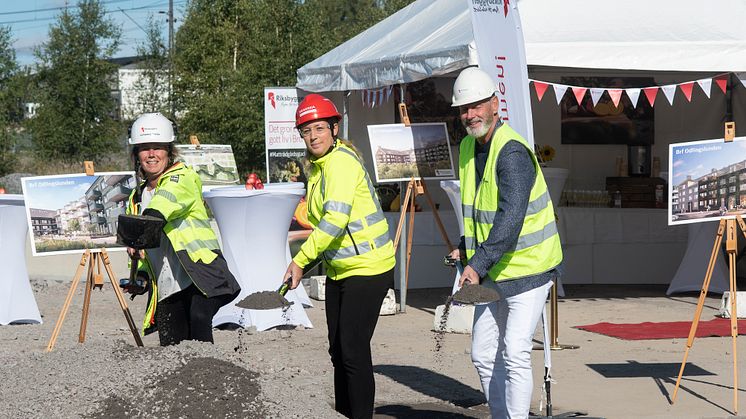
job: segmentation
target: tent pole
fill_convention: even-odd
[[[351,93],[349,90],[343,92],[343,108],[342,131],[342,139],[349,140],[349,134],[348,130],[349,120],[349,97]]]

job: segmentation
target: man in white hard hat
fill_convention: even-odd
[[[460,73],[454,84],[452,106],[458,107],[461,120],[468,134],[460,144],[459,170],[464,227],[464,234],[459,247],[448,256],[467,261],[458,284],[480,284],[497,290],[501,298],[497,302],[476,306],[472,334],[472,360],[477,370],[493,418],[528,418],[531,400],[532,386],[531,359],[532,337],[541,315],[549,290],[560,273],[562,254],[551,201],[539,164],[527,141],[498,117],[499,101],[495,94],[496,86],[490,75],[475,67],[469,67]]]

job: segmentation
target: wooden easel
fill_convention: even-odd
[[[435,218],[439,230],[444,241],[447,246],[449,253],[454,249],[448,237],[437,210],[427,189],[424,182],[420,179],[412,177],[408,182],[404,198],[400,209],[401,213],[393,245],[395,250],[398,246],[402,229],[404,225],[407,209],[409,209],[409,220],[407,230],[407,237],[405,277],[405,288],[409,287],[408,286],[409,269],[411,260],[411,252],[414,227],[415,203],[416,196],[424,194]],[[407,111],[406,104],[402,102],[398,104],[398,108],[401,122],[406,126],[410,126],[410,121]]]
[[[718,228],[705,276],[687,341],[686,348],[670,404],[675,404],[677,394],[690,349],[693,345],[699,321],[707,294],[713,270],[718,257],[724,233],[726,237],[726,252],[728,256],[729,268],[730,318],[733,358],[733,396],[734,416],[738,411],[738,381],[737,358],[737,340],[738,334],[737,311],[736,266],[737,242],[736,235],[737,223],[739,228],[746,238],[746,224],[740,214],[736,214],[734,219],[721,219]],[[725,142],[732,142],[735,134],[735,126],[733,122],[725,123]]]
[[[80,261],[62,309],[59,315],[46,350],[48,352],[52,352],[81,276],[87,264],[88,270],[79,336],[79,342],[84,343],[90,305],[91,291],[96,288],[102,289],[104,284],[102,272],[102,265],[107,274],[129,327],[138,346],[142,347],[143,343],[125,300],[117,282],[110,263],[108,254],[105,248],[92,251],[86,249]],[[86,174],[90,176],[94,174],[93,167],[93,162],[86,161],[84,165],[86,170]]]

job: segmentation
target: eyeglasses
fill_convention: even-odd
[[[328,124],[324,125],[320,125],[312,127],[308,127],[298,130],[301,136],[306,139],[310,138],[312,136],[312,132],[316,136],[324,134],[326,130],[332,127]]]

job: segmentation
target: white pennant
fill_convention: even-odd
[[[671,105],[673,105],[673,102],[677,86],[677,85],[673,84],[675,85],[667,85],[661,86],[662,91],[663,90],[664,94]]]
[[[706,78],[708,79],[703,79],[697,80],[698,85],[699,85],[708,98],[709,99],[711,95],[712,78]]]
[[[739,80],[740,80],[744,87],[746,87],[746,72],[737,72],[736,75]]]
[[[559,105],[568,87],[567,85],[553,84],[553,88],[555,93],[557,104]]]
[[[629,89],[625,89],[625,91],[630,99],[631,103],[633,104],[633,108],[636,108],[637,106],[641,90],[640,88],[631,88]]]
[[[605,91],[605,89],[597,88],[589,88],[592,99],[592,102],[595,107],[596,105]]]

